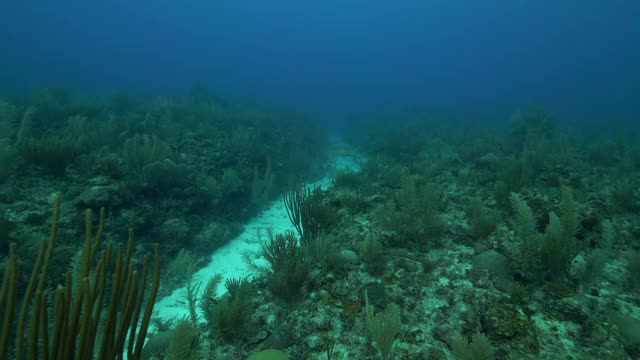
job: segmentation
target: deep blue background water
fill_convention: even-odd
[[[0,93],[27,92],[44,87],[64,87],[82,92],[120,92],[164,95],[187,93],[193,85],[206,85],[221,95],[239,99],[289,105],[322,114],[371,113],[378,111],[417,110],[502,117],[533,101],[561,117],[576,119],[640,119],[640,1],[602,0],[561,1],[471,1],[442,0],[354,1],[251,0],[147,1],[30,1],[4,0],[0,2]]]

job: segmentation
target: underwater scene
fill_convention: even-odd
[[[590,360],[640,360],[640,2],[584,0],[580,2],[428,0],[370,1],[141,1],[69,2],[1,2],[0,12],[0,360],[99,359],[190,360]]]

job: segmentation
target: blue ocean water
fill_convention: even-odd
[[[0,279],[0,359],[44,358],[56,351],[64,359],[157,359],[529,359],[640,359],[640,52],[640,3],[636,1],[413,0],[241,1],[70,1],[0,0]]]
[[[225,96],[255,102],[289,105],[341,122],[353,115],[384,111],[426,111],[484,118],[504,118],[513,111],[534,102],[568,122],[607,119],[632,121],[638,117],[640,78],[640,2],[587,0],[578,2],[524,1],[336,1],[309,2],[305,1],[126,1],[92,2],[73,0],[60,2],[7,0],[0,3],[0,91],[6,93],[27,92],[46,87],[61,87],[82,92],[118,92],[157,95],[183,94],[195,85],[204,85]]]

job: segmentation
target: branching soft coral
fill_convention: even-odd
[[[159,283],[160,262],[159,249],[155,244],[155,267],[150,274],[149,261],[146,257],[141,274],[132,263],[132,253],[134,245],[133,231],[129,230],[129,241],[126,249],[119,245],[116,250],[111,242],[99,253],[104,232],[105,210],[101,211],[98,231],[94,235],[91,211],[87,211],[84,243],[81,260],[66,276],[66,283],[57,287],[52,295],[47,288],[47,283],[52,254],[56,244],[60,206],[60,195],[55,204],[50,239],[43,241],[18,312],[18,276],[16,243],[11,244],[10,254],[0,292],[0,308],[4,309],[0,317],[1,332],[0,345],[0,357],[4,359],[90,359],[108,360],[121,358],[124,351],[129,359],[140,359]],[[148,277],[153,277],[151,289],[145,307],[143,303]],[[54,308],[49,308],[49,301],[53,300]]]

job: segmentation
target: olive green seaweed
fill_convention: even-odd
[[[289,231],[282,234],[273,234],[273,232],[269,232],[269,240],[263,243],[262,248],[262,255],[269,264],[269,268],[265,269],[270,289],[273,294],[289,303],[291,303],[298,298],[304,286],[309,274],[311,268],[309,258],[302,247],[298,245],[298,240],[293,232]]]
[[[393,348],[397,334],[401,327],[401,319],[399,307],[395,304],[390,304],[385,312],[374,314],[374,307],[369,302],[368,289],[365,293],[365,323],[368,334],[375,344],[376,349],[381,353],[383,359],[388,359]]]
[[[515,234],[518,238],[514,254],[514,259],[518,268],[524,275],[539,279],[543,272],[547,272],[555,280],[566,278],[569,274],[571,263],[579,251],[576,237],[580,222],[577,207],[570,188],[562,186],[559,213],[549,212],[549,221],[544,233],[537,232],[536,220],[532,210],[520,194],[512,193],[511,198],[516,217],[514,223]]]
[[[452,347],[453,353],[456,360],[491,360],[495,359],[495,350],[485,335],[481,333],[477,333],[471,337],[471,342],[467,342],[464,338],[460,337],[455,338]]]
[[[540,272],[542,268],[541,256],[542,252],[542,243],[543,239],[537,230],[535,217],[532,210],[522,196],[516,193],[511,193],[511,202],[515,212],[514,228],[516,236],[518,237],[514,257],[516,265],[521,272],[525,274],[536,274]]]
[[[303,186],[298,186],[295,190],[285,193],[283,200],[289,219],[294,226],[300,237],[300,241],[303,245],[311,240],[316,236],[329,231],[331,226],[335,224],[337,220],[334,210],[324,203],[326,195],[324,191],[318,186],[311,188]]]
[[[174,328],[168,345],[166,357],[167,360],[195,360],[200,359],[200,333],[196,326],[192,321],[185,318],[178,321]]]

